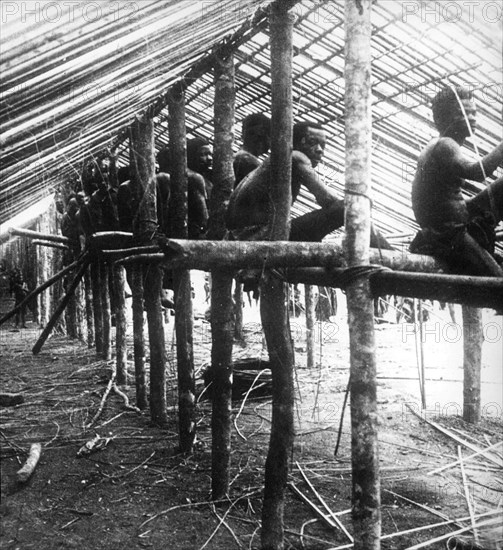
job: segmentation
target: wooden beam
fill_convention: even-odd
[[[130,151],[131,187],[132,194],[139,205],[136,215],[133,221],[133,234],[136,241],[141,244],[150,244],[159,226],[157,218],[157,205],[155,167],[154,126],[153,119],[148,117],[141,121],[137,120],[131,129]],[[144,291],[144,303],[147,314],[150,354],[150,412],[152,421],[159,425],[165,425],[167,421],[166,392],[166,356],[163,317],[161,307],[161,291],[163,274],[160,265],[152,265],[145,270]],[[132,295],[137,299],[139,294],[136,292]],[[137,304],[134,309],[139,314]]]
[[[211,363],[213,378],[212,405],[212,499],[217,500],[225,497],[229,492],[230,474],[232,418],[232,370],[233,324],[232,275],[228,270],[216,269],[211,272],[212,279],[211,296],[211,334],[212,338]],[[225,211],[234,186],[233,153],[232,147],[233,141],[234,107],[235,96],[234,79],[234,57],[217,58],[215,65],[214,141],[213,186],[210,201],[209,235],[215,239],[221,239],[226,235]]]
[[[284,508],[285,490],[288,479],[288,461],[292,451],[294,439],[294,381],[293,377],[294,357],[287,306],[287,285],[270,271],[266,269],[260,285],[261,298],[260,303],[261,320],[267,344],[272,374],[272,411],[271,432],[265,470],[261,540],[263,550],[282,550],[284,543]],[[291,184],[292,118],[292,40],[294,16],[288,12],[291,3],[282,0],[271,5],[270,26],[271,72],[271,169],[269,189],[274,215],[269,221],[271,241],[281,241],[288,239],[290,223]],[[278,242],[271,245],[278,247]]]
[[[231,270],[247,267],[251,268],[304,267],[347,267],[342,246],[335,243],[276,241],[199,241],[171,239],[163,247],[164,252],[142,254],[123,259],[124,264],[158,262],[169,268],[180,267],[207,271],[224,266]],[[368,262],[395,270],[438,273],[443,268],[442,264],[429,256],[408,253],[401,251],[371,249]]]
[[[442,301],[469,305],[473,307],[503,309],[503,279],[495,277],[485,277],[406,272],[402,271],[378,271],[369,274],[370,286],[374,297],[385,295],[393,295]],[[286,280],[291,283],[299,283],[335,287],[345,287],[348,280],[347,273],[344,268],[327,269],[323,268],[289,268],[285,273]]]
[[[40,239],[51,242],[67,244],[70,244],[70,240],[66,237],[59,235],[50,234],[42,233],[36,231],[18,228],[12,228],[8,230],[10,235],[18,236],[22,236],[34,239]]]
[[[355,550],[380,550],[381,529],[379,463],[377,433],[377,389],[373,299],[368,277],[353,278],[346,287],[348,306],[348,318],[350,342],[350,393],[352,457],[352,513]],[[371,189],[371,10],[372,0],[345,0],[345,191],[345,245],[348,267],[369,265]]]
[[[32,353],[35,355],[40,352],[45,342],[51,333],[59,318],[63,312],[68,302],[72,296],[77,286],[84,274],[88,266],[89,261],[86,259],[81,265],[66,293],[61,300],[44,329],[40,335],[37,341],[32,349]]]
[[[223,266],[232,271],[244,268],[289,268],[284,274],[288,282],[337,287],[346,286],[349,277],[343,270],[347,266],[341,246],[331,243],[318,243],[251,241],[232,242],[226,241],[201,241],[169,240],[165,254],[160,252],[127,256],[121,261],[126,264],[159,262],[166,266],[199,269],[206,271]],[[429,256],[396,251],[370,249],[370,265],[390,268],[390,271],[368,271],[373,295],[391,294],[466,304],[475,307],[487,307],[500,308],[503,300],[503,282],[500,278],[447,274],[441,273],[444,267],[442,263]],[[127,254],[128,250],[109,252],[116,257]],[[103,254],[108,257],[109,251]]]
[[[184,453],[192,452],[196,434],[195,378],[193,346],[193,308],[192,301],[190,271],[184,267],[173,271],[175,306],[175,327],[177,350],[178,397],[179,415],[179,450]],[[170,208],[171,234],[181,238],[187,238],[188,232],[188,213],[187,198],[188,194],[186,144],[185,111],[185,95],[183,91],[174,88],[169,95],[169,137],[171,176],[171,201]]]

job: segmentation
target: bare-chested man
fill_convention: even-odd
[[[332,231],[344,225],[344,200],[337,197],[334,191],[322,182],[314,169],[322,158],[326,143],[325,131],[319,124],[312,122],[299,122],[294,125],[293,134],[292,173],[292,203],[295,202],[302,185],[313,194],[320,208],[291,220],[290,241],[320,241]],[[236,240],[267,240],[269,233],[268,223],[272,204],[269,191],[270,158],[266,158],[261,165],[242,180],[232,194],[227,212],[227,226]],[[373,228],[371,238],[371,246],[379,246],[383,248],[392,248]]]
[[[498,179],[472,198],[466,200],[461,191],[466,185],[465,179],[481,181],[494,172],[497,167],[503,165],[503,141],[479,161],[472,162],[463,155],[461,148],[465,140],[475,128],[476,109],[468,90],[461,87],[454,88],[449,86],[438,93],[432,102],[433,118],[440,135],[429,143],[419,158],[417,171],[412,186],[412,205],[416,219],[421,229],[411,245],[410,251],[434,255],[445,260],[453,272],[491,276],[503,276],[503,271],[493,256],[494,246],[494,228],[503,217],[503,178]]]
[[[240,149],[234,157],[233,166],[235,177],[235,187],[241,182],[244,177],[252,171],[260,166],[262,162],[259,157],[269,152],[270,146],[270,119],[265,115],[261,113],[254,113],[244,118],[242,124],[242,135],[243,143]]]

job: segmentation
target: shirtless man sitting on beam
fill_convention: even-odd
[[[498,166],[503,166],[503,140],[479,161],[472,162],[463,155],[461,148],[467,138],[475,128],[476,109],[470,93],[466,88],[447,86],[436,95],[432,104],[433,117],[440,136],[431,141],[422,152],[419,158],[417,170],[412,186],[412,207],[417,221],[421,228],[410,247],[411,252],[430,254],[446,261],[453,273],[503,277],[503,271],[494,256],[495,227],[503,218],[503,178],[497,179],[472,198],[465,199],[462,190],[468,186],[465,180],[482,181],[494,172]]]
[[[295,201],[302,185],[313,194],[320,208],[291,220],[289,241],[320,242],[326,235],[344,225],[344,200],[337,197],[335,193],[321,181],[315,169],[322,158],[326,143],[326,136],[323,127],[313,122],[298,122],[293,127],[292,175],[292,205]],[[227,212],[227,226],[235,240],[268,240],[270,212],[272,204],[269,193],[270,156],[239,183],[231,196]],[[390,249],[391,245],[372,227],[370,246]]]

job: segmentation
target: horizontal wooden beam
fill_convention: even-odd
[[[246,268],[311,267],[347,267],[342,246],[334,243],[276,241],[220,241],[171,239],[163,248],[163,252],[135,255],[123,260],[124,263],[146,263],[151,262],[162,263],[165,267],[174,268],[196,269],[206,271],[225,267],[231,270]],[[444,266],[429,256],[412,254],[399,250],[395,251],[371,249],[370,263],[396,270],[434,273],[441,271]],[[105,255],[110,253],[104,250]]]
[[[495,277],[486,277],[444,274],[436,273],[419,273],[399,271],[377,271],[369,274],[370,285],[374,296],[393,295],[462,304],[482,308],[493,308],[503,311],[503,279]],[[341,268],[328,269],[327,268],[291,268],[286,270],[285,277],[288,282],[334,287],[344,287],[348,279],[348,275],[345,269]]]
[[[167,268],[197,269],[207,271],[224,266],[230,270],[246,269],[283,268],[283,276],[291,282],[337,287],[344,287],[353,276],[369,276],[374,296],[389,294],[458,303],[479,307],[488,307],[503,310],[503,278],[446,274],[441,272],[446,268],[441,263],[429,256],[408,253],[404,250],[395,251],[370,249],[370,268],[356,271],[347,270],[342,246],[334,243],[247,241],[205,241],[169,240],[162,253],[139,254],[123,259],[122,263],[161,263]]]
[[[11,235],[20,236],[24,236],[33,239],[39,239],[47,241],[68,244],[71,242],[68,238],[61,235],[48,234],[44,234],[39,232],[25,229],[17,228],[12,228],[8,230]]]
[[[35,245],[48,247],[60,249],[64,250],[68,250],[69,248],[68,246],[62,243],[47,241],[45,240],[36,239],[32,240],[32,245]]]

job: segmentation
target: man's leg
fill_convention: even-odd
[[[503,176],[489,185],[482,191],[472,198],[466,201],[470,217],[472,218],[476,216],[484,215],[484,213],[491,212],[495,218],[496,223],[503,220]]]
[[[330,207],[313,211],[291,220],[290,241],[319,242],[328,234],[344,225],[344,201],[341,200],[333,203]],[[389,244],[385,238],[372,224],[371,227],[370,246],[374,248],[386,249],[390,250],[394,248]]]
[[[291,220],[290,241],[319,242],[328,234],[344,225],[344,202],[341,200],[333,203],[330,207],[315,210]]]
[[[474,238],[465,231],[456,240],[451,256],[448,260],[454,272],[482,276],[490,276],[503,277],[503,270],[490,253],[480,246]]]

